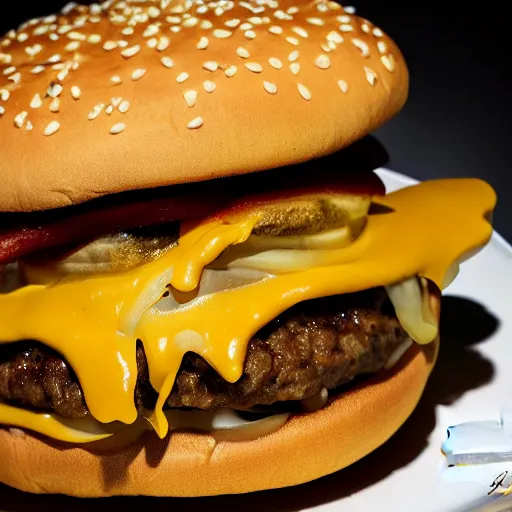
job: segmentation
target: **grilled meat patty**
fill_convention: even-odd
[[[359,375],[374,373],[380,370],[394,350],[407,339],[407,333],[401,328],[383,288],[307,301],[299,304],[280,315],[257,333],[249,343],[243,376],[236,383],[228,383],[200,357],[192,353],[186,353],[167,403],[170,408],[195,408],[208,410],[221,407],[242,408],[305,399],[319,392],[323,387],[333,389],[352,380]],[[87,416],[88,410],[80,384],[70,365],[56,352],[35,341],[24,341],[0,346],[0,401],[38,409],[53,410],[63,416],[75,418]],[[134,398],[138,410],[142,412],[155,406],[157,395],[150,383],[143,346],[140,342],[137,347],[138,378]]]

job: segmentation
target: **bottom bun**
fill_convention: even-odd
[[[214,438],[206,434],[174,433],[162,441],[152,432],[145,434],[132,445],[114,453],[55,443],[12,429],[0,429],[0,481],[18,489],[34,493],[65,494],[82,497],[97,497],[119,495],[178,496],[183,497],[244,493],[300,484],[334,472],[352,464],[377,448],[395,433],[416,407],[436,358],[438,345],[437,341],[425,346],[413,345],[392,369],[355,386],[336,397],[323,409],[294,416],[277,432],[253,441],[216,443]]]

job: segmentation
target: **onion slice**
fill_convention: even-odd
[[[421,283],[418,277],[413,277],[400,282],[386,287],[387,293],[394,307],[399,322],[412,339],[419,344],[427,344],[433,341],[437,337],[438,331],[438,323],[434,316],[430,311],[428,304],[428,293],[425,289],[425,283]]]

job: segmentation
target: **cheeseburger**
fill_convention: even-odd
[[[333,1],[251,0],[109,0],[89,5],[68,4],[60,13],[29,21],[0,39],[0,258],[1,270],[0,316],[0,482],[25,491],[91,497],[118,495],[198,496],[245,492],[295,485],[343,469],[383,444],[412,413],[437,357],[440,293],[456,275],[459,263],[483,247],[493,232],[488,220],[496,195],[486,183],[476,179],[433,180],[387,194],[374,168],[378,166],[369,134],[401,110],[408,94],[408,73],[401,51],[381,29]]]

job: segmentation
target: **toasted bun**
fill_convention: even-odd
[[[129,447],[108,452],[90,451],[83,448],[51,443],[13,429],[0,429],[0,460],[9,462],[0,465],[0,481],[22,490],[37,493],[60,493],[83,497],[97,497],[119,495],[181,496],[185,497],[241,493],[290,486],[310,481],[348,466],[376,449],[398,430],[416,407],[436,359],[439,344],[438,340],[426,346],[413,345],[394,367],[342,393],[325,408],[315,412],[294,416],[277,432],[253,441],[216,443],[214,438],[206,434],[174,433],[162,442],[151,432]],[[433,308],[439,313],[439,301],[433,297]]]
[[[0,211],[25,211],[47,209],[81,202],[110,193],[194,181],[273,168],[325,155],[348,145],[378,127],[401,109],[408,93],[408,72],[399,49],[381,30],[333,2],[280,0],[225,2],[225,7],[210,8],[193,1],[178,0],[170,2],[111,3],[110,7],[79,6],[62,15],[31,21],[0,41]]]

